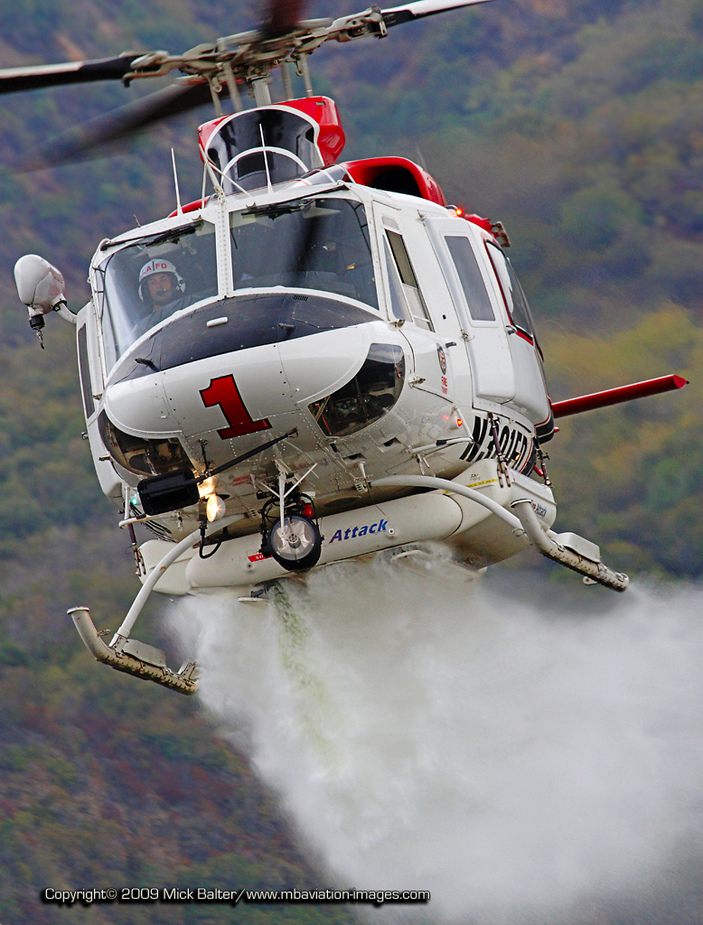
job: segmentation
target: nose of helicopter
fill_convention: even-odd
[[[309,420],[308,405],[330,394],[350,379],[363,363],[372,340],[388,330],[375,314],[355,306],[320,296],[309,296],[302,300],[294,294],[268,294],[223,300],[172,321],[135,349],[134,354],[123,361],[106,393],[105,405],[108,416],[119,429],[150,440],[183,435],[188,441],[208,440],[208,451],[233,438],[268,430],[273,437]]]
[[[222,356],[209,358],[169,370],[164,375],[164,386],[171,414],[186,438],[212,440],[214,431],[223,441],[265,430],[275,435],[300,425],[309,403],[320,395],[329,394],[342,382],[346,381],[363,361],[365,336],[361,328],[344,331],[344,338],[337,332],[324,332],[281,344],[253,347]]]

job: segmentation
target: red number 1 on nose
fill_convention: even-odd
[[[203,402],[206,407],[219,405],[230,427],[217,430],[223,440],[260,431],[270,429],[271,425],[267,419],[254,422],[242,401],[239,391],[232,375],[212,379],[208,388],[200,391]]]

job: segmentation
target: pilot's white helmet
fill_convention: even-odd
[[[139,274],[139,279],[138,290],[140,299],[145,302],[145,291],[144,282],[150,276],[159,273],[169,273],[173,275],[176,281],[175,290],[181,293],[185,293],[185,282],[172,262],[162,258],[154,258],[144,265]]]

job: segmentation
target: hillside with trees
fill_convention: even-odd
[[[703,396],[703,0],[500,0],[393,30],[388,39],[324,49],[313,58],[316,88],[337,98],[348,136],[345,158],[397,153],[422,161],[441,183],[450,201],[504,222],[513,242],[510,254],[533,305],[553,400],[674,372],[692,380],[686,391],[564,420],[548,450],[562,527],[599,541],[611,566],[632,572],[698,579],[703,573],[703,445],[700,438]],[[116,625],[138,587],[126,539],[116,530],[114,512],[99,492],[83,431],[72,331],[52,317],[41,352],[15,292],[11,268],[22,253],[39,252],[64,272],[73,308],[87,300],[86,268],[99,240],[168,213],[175,206],[169,148],[175,147],[183,198],[201,195],[194,125],[210,117],[206,108],[137,139],[106,158],[33,173],[0,170],[0,689],[0,922],[54,922],[56,911],[37,902],[39,888],[116,884],[309,885],[323,880],[303,860],[272,795],[262,792],[244,758],[219,738],[196,704],[94,665],[65,615],[67,607],[88,602],[102,625]],[[0,8],[0,67],[163,48],[175,51],[255,24],[258,4],[215,0],[30,0]],[[21,164],[26,152],[66,129],[153,89],[95,85],[4,97],[0,126],[0,165]],[[175,906],[170,909],[97,907],[79,913],[84,922],[213,922],[202,909]],[[351,922],[341,907],[292,907],[238,909],[238,922]],[[308,4],[310,17],[360,9],[356,2],[320,0]],[[161,635],[157,601],[148,616]],[[554,569],[541,572],[547,581],[561,580]],[[540,567],[526,552],[522,565]]]

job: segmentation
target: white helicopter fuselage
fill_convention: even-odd
[[[200,484],[201,498],[215,494],[225,502],[219,514],[231,520],[228,536],[258,535],[262,494],[277,481],[281,466],[313,499],[320,518],[390,500],[408,491],[397,487],[369,488],[369,483],[387,476],[418,473],[452,479],[483,458],[502,456],[513,471],[531,471],[537,426],[550,420],[550,410],[534,333],[515,328],[504,292],[513,285],[495,236],[443,206],[418,197],[372,189],[320,172],[313,182],[299,179],[272,189],[210,198],[202,207],[132,231],[100,246],[90,270],[94,297],[78,318],[79,356],[90,444],[103,491],[125,509],[125,518],[143,519],[136,487],[143,480],[185,465],[199,476],[288,433],[276,446]],[[150,325],[149,307],[139,307],[146,318],[132,324],[136,292],[127,295],[118,275],[129,259],[133,268],[159,252],[183,273],[196,265],[206,294]],[[284,236],[283,218],[318,234],[307,241],[308,252],[320,250],[310,269],[276,286],[278,242],[265,240],[279,221]],[[146,523],[177,540],[193,530],[201,513],[197,504],[159,514]],[[358,238],[352,241],[319,235],[342,228],[345,210]],[[263,236],[244,263],[243,233]],[[336,537],[338,551],[355,555],[354,544]],[[405,535],[390,546],[427,536],[418,520],[415,538]],[[325,542],[334,544],[335,532],[325,528]],[[481,287],[480,299],[469,287]]]
[[[623,592],[629,579],[603,565],[597,545],[572,533],[553,533],[556,508],[540,447],[554,435],[554,417],[685,385],[675,376],[551,405],[529,306],[503,249],[509,242],[502,226],[447,206],[437,182],[413,162],[393,157],[338,163],[346,138],[333,100],[312,94],[306,58],[326,40],[345,42],[368,35],[384,37],[391,26],[485,0],[428,0],[382,11],[376,7],[332,21],[296,22],[296,4],[274,1],[264,28],[202,44],[177,57],[162,51],[46,68],[8,69],[0,74],[5,91],[109,77],[126,81],[180,70],[191,79],[148,104],[147,122],[163,112],[197,105],[207,82],[218,116],[198,128],[204,171],[203,198],[163,219],[101,243],[90,266],[91,301],[75,316],[68,308],[62,274],[39,255],[25,255],[14,265],[18,294],[41,341],[45,315],[55,312],[76,325],[80,379],[90,447],[102,491],[120,507],[143,585],[109,646],[83,606],[69,611],[86,646],[100,662],[184,693],[195,692],[197,667],[189,661],[176,673],[167,667],[164,653],[131,637],[134,624],[152,589],[173,595],[239,588],[245,601],[259,603],[273,590],[267,585],[293,572],[391,549],[398,558],[424,554],[418,543],[435,540],[455,543],[471,572],[534,545],[543,555],[602,585]],[[268,74],[282,64],[285,102],[271,103]],[[287,67],[294,62],[307,94],[294,100]],[[226,85],[235,111],[223,116],[218,93]],[[141,108],[114,124],[125,127],[146,117]],[[158,537],[139,544],[134,529],[138,523]],[[249,90],[256,107],[242,107],[241,88]],[[204,198],[207,177],[214,192]]]

